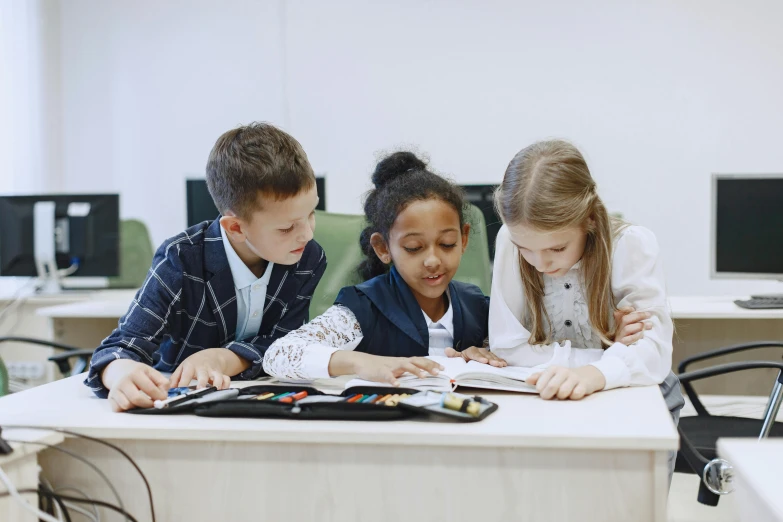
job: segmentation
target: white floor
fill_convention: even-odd
[[[732,495],[728,495],[721,498],[717,507],[709,507],[698,503],[696,499],[700,480],[696,475],[688,475],[675,473],[673,478],[669,496],[668,522],[734,522],[739,521],[739,517],[735,514],[735,506]],[[767,397],[713,396],[701,396],[702,401],[710,413],[717,415],[725,415],[755,418],[761,418],[767,401]],[[682,416],[695,415],[694,409],[687,403],[682,412]],[[778,420],[783,422],[783,413],[779,413]]]

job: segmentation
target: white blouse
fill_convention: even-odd
[[[328,367],[332,354],[338,350],[353,350],[359,345],[363,338],[361,327],[355,315],[349,308],[335,304],[313,320],[272,343],[264,356],[263,367],[268,374],[281,379],[298,380],[307,380],[330,377]],[[445,348],[453,346],[453,312],[450,302],[447,311],[439,321],[433,321],[422,311],[429,333],[429,348],[428,355],[444,355]]]
[[[630,346],[617,342],[603,350],[599,337],[590,326],[588,308],[581,282],[580,263],[576,264],[564,277],[556,278],[544,274],[544,304],[550,320],[555,342],[549,345],[530,345],[528,341],[531,335],[524,323],[525,297],[520,275],[518,248],[511,242],[507,226],[502,226],[497,239],[489,317],[489,338],[491,351],[503,358],[511,365],[538,366],[560,365],[574,368],[590,364],[599,369],[606,379],[605,389],[627,386],[661,384],[670,371],[672,356],[673,324],[667,300],[664,273],[656,238],[650,230],[639,226],[629,226],[622,231],[614,243],[611,283],[615,306],[619,308],[628,307],[651,313],[652,329],[645,331],[643,338]]]

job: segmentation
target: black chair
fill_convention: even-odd
[[[85,350],[60,343],[44,340],[22,337],[0,337],[0,343],[7,342],[14,342],[25,343],[48,347],[64,351],[64,353],[59,354],[49,357],[48,360],[55,363],[63,376],[67,377],[81,373],[85,371],[94,350]],[[77,359],[71,367],[71,359]]]
[[[678,366],[679,379],[697,414],[691,417],[681,417],[678,426],[681,442],[675,466],[675,472],[698,474],[702,478],[697,500],[704,505],[716,506],[721,495],[729,493],[732,476],[731,464],[718,457],[716,447],[718,438],[751,438],[783,437],[783,423],[775,422],[783,397],[783,363],[771,361],[745,361],[722,364],[685,373],[689,365],[696,362],[752,349],[776,347],[783,348],[783,343],[774,341],[735,345],[707,352],[684,359]],[[710,415],[692,386],[693,381],[734,372],[761,368],[773,368],[779,370],[762,419]]]

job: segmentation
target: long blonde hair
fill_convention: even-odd
[[[502,184],[497,190],[495,200],[498,213],[506,225],[524,225],[542,232],[551,232],[579,226],[588,233],[581,264],[582,283],[588,304],[589,318],[592,327],[606,347],[611,344],[614,336],[613,313],[615,308],[611,287],[612,239],[625,225],[621,220],[611,218],[597,193],[597,188],[583,157],[576,147],[566,141],[552,140],[535,143],[518,152],[507,167]],[[526,301],[526,323],[531,333],[530,344],[548,344],[553,342],[552,326],[544,305],[544,277],[519,254],[520,269]]]

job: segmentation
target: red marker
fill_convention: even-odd
[[[285,397],[279,400],[278,402],[287,403],[291,403],[295,401],[300,400],[304,398],[308,395],[306,391],[302,391],[293,395]]]

